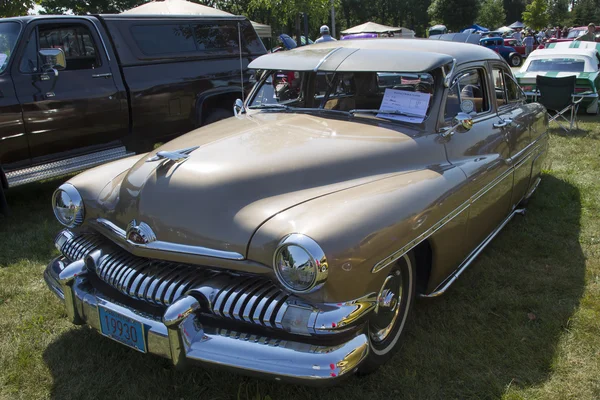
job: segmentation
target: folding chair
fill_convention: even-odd
[[[576,76],[559,77],[548,77],[538,75],[536,78],[536,85],[539,92],[537,99],[539,103],[545,106],[548,112],[550,122],[554,121],[563,129],[567,132],[573,129],[574,123],[578,130],[578,126],[576,116],[579,105],[583,98],[575,100],[573,96],[575,91],[576,80]],[[559,118],[561,118],[569,124],[568,128],[562,125]],[[570,111],[570,118],[564,115]]]

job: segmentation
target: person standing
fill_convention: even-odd
[[[328,25],[324,25],[320,27],[320,31],[321,37],[316,40],[315,43],[318,43],[332,41],[336,41],[336,39],[331,36],[330,33]]]
[[[574,40],[579,41],[588,41],[595,42],[596,40],[596,35],[595,37],[596,30],[595,25],[591,22],[588,26],[586,33],[579,37]]]
[[[528,33],[528,34],[523,41],[525,45],[525,55],[527,58],[532,51],[533,51],[534,39],[531,33]]]
[[[517,29],[516,32],[513,33],[513,38],[517,40],[518,45],[520,45],[522,42],[522,34],[520,29]]]

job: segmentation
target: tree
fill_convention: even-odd
[[[36,3],[36,0],[0,0],[0,17],[11,17],[18,16],[27,15],[29,10],[33,8]]]
[[[548,5],[548,15],[549,23],[553,26],[560,26],[567,25],[570,18],[569,11],[569,0],[549,0]]]
[[[525,10],[522,15],[523,22],[528,26],[533,28],[537,30],[544,28],[548,25],[547,0],[534,0],[529,4],[527,5]]]
[[[41,0],[40,4],[43,8],[45,14],[63,14],[67,12],[71,12],[78,15],[108,13],[119,13],[128,9],[138,6],[147,2],[149,0],[88,0],[84,1],[80,0]]]
[[[600,15],[599,5],[597,0],[578,0],[575,5],[572,11],[573,21],[573,25],[578,26],[585,26],[591,22],[597,22]]]
[[[444,23],[451,31],[458,31],[463,28],[472,24],[475,20],[478,14],[479,4],[479,0],[434,0],[429,7],[428,13],[432,21]]]
[[[506,17],[505,21],[506,21],[510,24],[521,19],[522,14],[525,10],[525,4],[526,4],[525,0],[503,0],[504,9],[506,13]]]
[[[481,7],[477,20],[479,24],[490,29],[495,29],[504,25],[505,23],[506,13],[505,13],[502,0],[484,0]]]

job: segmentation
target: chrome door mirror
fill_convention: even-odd
[[[45,49],[40,49],[39,54],[43,63],[42,68],[42,72],[53,72],[55,76],[58,76],[58,71],[64,70],[66,67],[66,58],[65,54],[63,50],[59,48],[49,48]]]
[[[452,120],[452,126],[450,127],[443,128],[441,135],[444,138],[452,136],[455,132],[467,132],[472,128],[474,123],[473,118],[469,113],[459,112]]]
[[[453,119],[453,128],[462,128],[465,132],[470,130],[473,126],[473,121],[472,116],[468,114],[463,112],[459,112]]]
[[[240,99],[236,99],[234,105],[233,110],[236,117],[240,114],[245,113],[245,108],[242,100]]]

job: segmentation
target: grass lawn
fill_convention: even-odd
[[[413,398],[600,399],[600,118],[583,118],[580,133],[565,135],[555,130],[551,142],[552,168],[547,172],[524,217],[516,217],[461,277],[446,295],[440,298],[419,302],[399,353],[377,373],[365,378],[352,377],[339,387],[319,389],[260,381],[225,372],[197,368],[177,372],[163,359],[138,353],[101,336],[85,327],[75,327],[67,322],[63,306],[46,287],[42,275],[47,262],[57,253],[53,246],[53,237],[60,228],[50,210],[50,196],[60,181],[35,184],[8,191],[8,200],[13,210],[12,218],[0,218],[0,399],[123,399],[262,399],[268,395],[271,399],[380,399]]]

